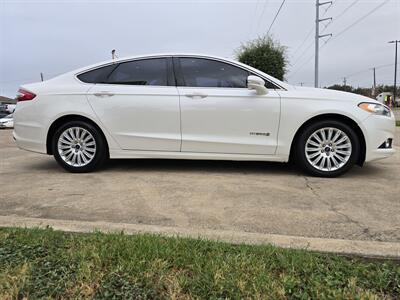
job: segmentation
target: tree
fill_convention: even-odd
[[[338,91],[353,92],[353,87],[348,85],[344,85],[334,84],[334,85],[327,87],[327,89],[338,90]]]
[[[372,94],[372,88],[367,88],[359,87],[355,88],[351,86],[347,85],[334,84],[334,85],[325,88],[336,90],[349,92],[373,98],[375,98]],[[393,90],[393,84],[392,86],[388,85],[377,85],[375,91],[375,95],[378,95],[383,92],[392,92]]]
[[[287,64],[286,47],[281,45],[270,36],[264,36],[248,42],[244,44],[238,49],[236,53],[237,59],[241,62],[251,66],[264,72],[278,79],[283,80],[287,70]]]

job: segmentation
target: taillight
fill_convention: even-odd
[[[28,101],[34,99],[36,96],[37,95],[33,93],[23,89],[19,89],[17,94],[16,99],[18,101]]]

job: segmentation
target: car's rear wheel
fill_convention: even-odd
[[[335,120],[328,120],[324,121],[319,121],[308,126],[301,132],[297,141],[295,157],[297,164],[305,171],[311,175],[325,177],[335,177],[343,174],[349,170],[356,162],[360,151],[360,145],[358,137],[354,130],[346,124]]]
[[[70,121],[59,127],[54,136],[52,142],[52,148],[54,156],[57,162],[65,169],[72,172],[89,172],[98,168],[103,164],[107,157],[107,148],[106,143],[102,135],[97,128],[86,122],[82,121]]]

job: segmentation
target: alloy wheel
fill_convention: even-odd
[[[310,135],[305,145],[305,153],[308,161],[315,169],[327,172],[339,170],[341,168],[347,163],[351,156],[352,152],[352,144],[350,138],[345,132],[333,127],[325,127],[317,130]]]
[[[61,133],[58,139],[57,146],[58,152],[62,160],[69,165],[75,167],[82,167],[88,165],[92,161],[95,156],[96,152],[96,142],[92,134],[87,130],[81,127],[70,127]]]

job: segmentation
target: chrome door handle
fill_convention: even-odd
[[[92,94],[97,97],[109,97],[114,96],[114,94],[109,92],[103,91],[100,92]]]
[[[186,94],[185,96],[193,99],[203,99],[207,97],[208,95],[201,93],[194,93],[190,94]]]

